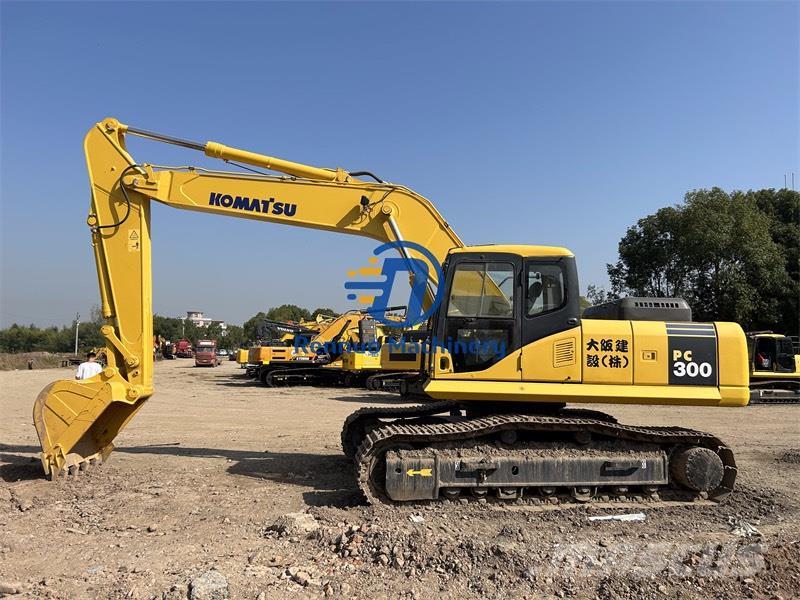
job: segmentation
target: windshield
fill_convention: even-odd
[[[457,267],[452,283],[447,316],[478,317],[512,317],[514,277],[513,266],[509,263],[461,263]]]

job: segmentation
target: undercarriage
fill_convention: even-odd
[[[800,384],[797,380],[785,379],[763,379],[755,380],[751,378],[750,385],[750,404],[800,404]]]
[[[355,461],[358,485],[370,503],[488,500],[501,501],[528,499],[537,503],[583,502],[621,500],[650,501],[675,500],[689,502],[701,499],[722,500],[733,490],[737,467],[731,450],[711,434],[675,427],[648,427],[620,425],[612,416],[597,411],[565,408],[560,405],[547,405],[534,411],[524,406],[524,412],[493,412],[451,402],[439,402],[400,408],[365,408],[348,417],[341,435],[344,452]]]
[[[419,378],[419,372],[384,372],[376,374],[372,371],[350,371],[334,367],[325,367],[321,364],[312,366],[307,363],[300,363],[288,366],[261,367],[257,376],[263,384],[269,387],[281,387],[297,385],[311,385],[335,387],[350,387],[365,388],[372,391],[402,392],[402,386],[405,381]]]

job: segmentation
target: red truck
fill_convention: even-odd
[[[195,350],[195,366],[208,366],[215,367],[221,364],[221,361],[216,352],[216,340],[198,340]]]
[[[193,358],[193,352],[191,344],[188,339],[180,339],[174,346],[174,355],[178,358]]]

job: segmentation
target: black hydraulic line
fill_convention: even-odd
[[[101,230],[99,229],[114,228],[120,226],[126,221],[130,214],[131,204],[126,188],[122,180],[129,170],[141,169],[140,165],[133,164],[125,168],[120,175],[118,179],[118,183],[125,199],[126,203],[126,212],[124,217],[119,221],[115,223],[106,225],[96,225],[94,229]]]
[[[370,177],[374,179],[379,183],[386,183],[378,177],[372,173],[368,171],[355,171],[348,173],[352,176],[357,177],[362,176],[366,176]]]
[[[366,313],[387,312],[392,311],[407,310],[407,305],[399,305],[397,306],[393,306],[382,309],[363,309],[362,312]]]
[[[225,162],[240,168],[262,175],[269,175],[268,173],[243,165],[227,159],[224,159]]]

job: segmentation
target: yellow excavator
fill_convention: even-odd
[[[745,406],[749,400],[747,347],[744,333],[737,323],[683,321],[668,307],[654,305],[581,319],[576,259],[567,248],[533,245],[465,246],[430,202],[408,188],[381,180],[370,173],[312,167],[211,142],[197,143],[127,126],[110,118],[96,124],[84,138],[92,198],[88,222],[96,261],[109,366],[92,379],[55,381],[38,394],[33,413],[46,475],[74,474],[111,454],[114,439],[153,393],[150,208],[152,200],[174,207],[363,236],[396,245],[403,259],[422,261],[429,267],[427,306],[436,308],[429,321],[420,375],[424,392],[432,401],[415,406],[364,408],[347,417],[342,432],[343,449],[353,460],[358,485],[369,503],[493,497],[504,501],[529,496],[549,502],[586,502],[598,498],[722,499],[733,490],[737,467],[731,449],[710,433],[675,427],[626,426],[601,411],[566,407],[567,403],[587,403],[729,407]],[[214,158],[281,173],[277,175],[154,165],[136,161],[125,147],[127,136],[138,136],[199,151]],[[498,218],[514,218],[497,205]]]
[[[299,332],[291,338],[283,348],[273,348],[277,351],[283,350],[282,354],[273,353],[271,361],[264,361],[257,367],[255,375],[262,383],[270,387],[304,384],[327,385],[350,385],[354,382],[347,377],[349,373],[342,369],[343,360],[348,348],[372,343],[382,332],[382,326],[368,312],[353,310],[323,322],[312,336],[309,332]]]
[[[750,376],[751,404],[800,404],[800,355],[796,351],[791,337],[769,331],[753,331],[747,333]]]
[[[275,362],[292,360],[292,343],[295,336],[299,335],[316,336],[336,318],[319,315],[315,320],[296,323],[289,323],[265,319],[257,325],[256,331],[257,341],[249,350],[246,360],[246,374],[250,377],[256,378],[263,366]]]
[[[419,382],[424,354],[423,349],[424,343],[430,335],[429,330],[413,328],[403,331],[397,336],[384,336],[376,352],[347,353],[343,357],[343,368],[353,373],[357,385],[362,385],[371,391],[381,391],[404,392],[403,383]],[[414,390],[408,390],[412,395]]]
[[[401,325],[405,319],[396,312],[404,310],[406,306],[393,306],[383,310],[383,321],[376,320],[370,310],[354,310],[326,320],[313,334],[300,332],[287,338],[283,347],[273,347],[267,350],[272,360],[263,360],[253,367],[252,375],[269,387],[304,384],[353,387],[366,386],[370,389],[400,391],[399,381],[417,377],[421,364],[419,345],[411,346],[404,352],[404,339],[422,339],[428,335],[426,331],[420,332],[417,325],[404,329],[400,339],[389,339],[383,325]]]
[[[309,349],[315,345],[322,346],[322,351],[318,353],[322,360],[317,369],[276,370],[261,381],[269,385],[304,384],[356,387],[366,387],[373,390],[400,391],[399,381],[409,378],[417,378],[421,365],[421,351],[418,344],[406,354],[397,353],[404,348],[403,340],[411,336],[426,337],[428,332],[419,330],[417,325],[404,329],[400,340],[387,336],[384,325],[391,327],[403,324],[404,318],[392,311],[404,310],[406,306],[394,306],[383,311],[383,321],[376,320],[370,311],[354,311],[350,314],[359,315],[358,326],[348,340],[338,339],[325,339],[324,334],[311,339],[308,344]],[[380,380],[383,385],[368,382]],[[308,340],[299,340],[302,344]]]
[[[235,355],[235,359],[237,363],[241,369],[246,369],[249,362],[249,356],[250,348],[239,347],[236,351]]]

